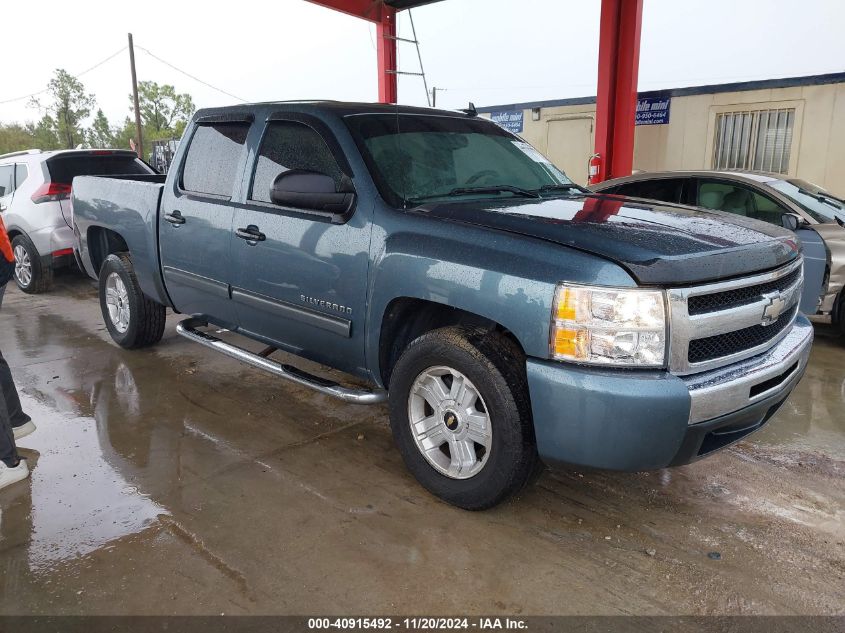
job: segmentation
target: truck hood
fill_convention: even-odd
[[[418,207],[415,212],[448,221],[481,226],[553,242],[614,261],[625,268],[641,285],[680,286],[746,275],[778,267],[798,257],[800,248],[793,234],[779,227],[733,214],[678,205],[667,205],[615,195],[590,194],[564,198],[451,201]]]

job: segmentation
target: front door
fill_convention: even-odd
[[[771,197],[753,187],[738,182],[714,179],[701,179],[698,188],[697,205],[707,208],[725,211],[782,226],[782,214],[796,212],[792,209],[785,207]],[[795,232],[801,244],[804,261],[804,285],[799,309],[806,314],[813,315],[817,312],[822,291],[827,263],[827,254],[824,242],[815,231],[807,227],[802,227]]]
[[[176,309],[183,313],[202,317],[223,327],[235,327],[237,319],[230,297],[231,272],[230,251],[234,206],[232,198],[241,182],[245,159],[246,140],[250,125],[248,121],[228,121],[201,123],[195,128],[177,179],[163,195],[159,220],[161,263],[167,290]]]
[[[314,171],[330,175],[338,186],[343,175],[352,176],[346,161],[337,146],[330,131],[318,121],[308,120],[271,120],[267,124],[258,148],[257,157],[243,203],[235,214],[231,248],[234,274],[232,293],[241,331],[293,353],[357,374],[366,374],[364,358],[364,327],[372,206],[364,207],[360,201],[352,216],[342,223],[328,214],[275,205],[271,202],[270,189],[278,174],[293,169]]]

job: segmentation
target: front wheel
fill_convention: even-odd
[[[845,288],[839,294],[833,313],[833,317],[832,321],[835,328],[836,327],[841,336],[845,338]]]
[[[525,357],[514,343],[499,333],[474,328],[448,327],[424,334],[409,345],[395,366],[390,381],[390,420],[395,439],[407,467],[424,487],[447,502],[467,510],[479,510],[492,507],[520,490],[537,471],[539,462],[535,443],[525,369]]]
[[[106,326],[113,340],[119,345],[127,349],[134,349],[152,345],[161,340],[164,331],[166,312],[165,307],[144,295],[138,284],[130,257],[127,253],[111,254],[103,264],[99,276],[99,293],[101,309]]]

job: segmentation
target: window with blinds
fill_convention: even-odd
[[[795,108],[781,108],[723,113],[717,114],[716,123],[713,164],[713,169],[736,169],[788,173],[795,114]]]

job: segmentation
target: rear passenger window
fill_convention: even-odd
[[[0,197],[4,197],[11,194],[14,189],[14,165],[0,165]]]
[[[683,179],[668,178],[662,179],[648,180],[622,184],[616,188],[616,194],[674,203],[680,202],[683,183]]]
[[[26,179],[28,176],[28,170],[25,164],[16,164],[15,177],[15,189],[18,189]]]
[[[305,170],[319,172],[333,177],[336,188],[340,182],[342,173],[338,164],[325,141],[313,128],[298,122],[281,121],[269,123],[261,144],[249,199],[269,203],[271,186],[279,174],[291,170]]]
[[[249,128],[249,123],[231,122],[202,125],[198,126],[193,136],[187,153],[181,178],[181,189],[192,192],[231,197],[246,139]]]

